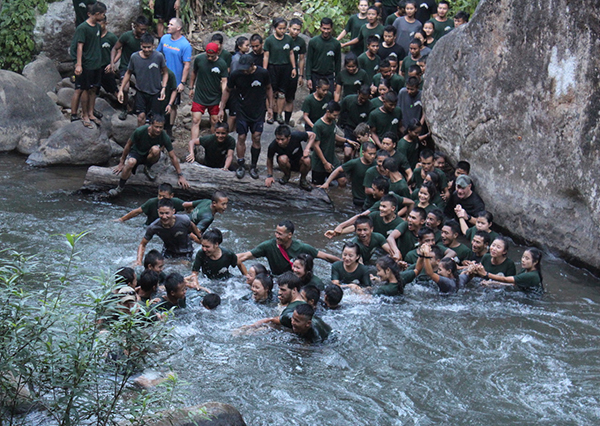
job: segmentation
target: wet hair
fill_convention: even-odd
[[[97,13],[104,13],[107,11],[107,7],[104,3],[100,2],[95,2],[97,3],[92,4],[89,9],[90,14],[93,15]]]
[[[300,315],[309,318],[307,319],[312,319],[314,315],[314,310],[312,306],[310,304],[306,303],[302,303],[302,304],[297,305],[293,312],[297,312],[299,316]]]
[[[384,27],[384,32],[391,32],[394,34],[392,35],[397,35],[397,29],[392,25],[388,25]]]
[[[380,175],[376,177],[375,177],[372,183],[373,186],[380,190],[385,194],[389,194],[390,181],[386,178]]]
[[[464,11],[460,11],[455,14],[454,19],[457,20],[457,19],[461,20],[465,22],[469,22],[470,16],[468,12]]]
[[[343,297],[343,291],[340,286],[331,284],[326,287],[324,291],[325,295],[325,299],[327,300],[330,305],[336,306],[340,303]]]
[[[382,135],[381,140],[386,139],[386,138],[391,140],[395,147],[397,145],[398,141],[398,137],[396,133],[394,132],[386,132]]]
[[[115,276],[115,280],[116,284],[122,284],[129,285],[133,284],[134,281],[136,277],[135,272],[132,268],[128,267],[122,267],[116,272]]]
[[[320,290],[315,286],[311,284],[302,287],[301,290],[305,292],[305,295],[307,303],[316,306],[318,303],[320,299]],[[310,303],[313,302],[312,304]]]
[[[350,52],[345,56],[344,61],[344,67],[348,66],[349,64],[354,63],[357,67],[358,65],[358,61],[357,56],[352,52]]]
[[[331,112],[337,112],[341,111],[341,107],[339,103],[335,101],[331,100],[333,101],[329,101],[326,107],[326,111]]]
[[[373,228],[373,222],[371,217],[367,215],[368,216],[360,216],[356,219],[355,223],[355,227],[358,227],[358,225],[365,224],[365,223],[368,224],[369,228]]]
[[[256,33],[254,33],[250,38],[250,42],[258,41],[259,43],[263,43],[263,39],[261,35]]]
[[[147,269],[142,272],[138,281],[138,284],[141,289],[146,292],[152,291],[158,284],[159,280],[159,276],[157,272],[152,270]]]
[[[485,245],[486,243],[489,247],[491,240],[491,238],[489,233],[485,231],[476,231],[474,235],[474,237],[477,236],[482,238]],[[506,244],[506,250],[508,250],[508,246]]]
[[[384,95],[384,101],[391,102],[395,104],[396,104],[398,99],[396,94],[394,91],[390,91]]]
[[[414,212],[418,214],[422,219],[424,221],[426,218],[427,213],[426,213],[425,209],[424,209],[420,207],[414,207],[412,210],[412,212]]]
[[[215,41],[222,45],[224,41],[224,39],[223,35],[219,33],[214,33],[211,38],[211,42],[213,42]]]
[[[462,160],[458,162],[456,166],[456,169],[461,169],[467,172],[468,175],[470,173],[470,169],[471,167],[469,162],[464,160]]]
[[[286,138],[291,136],[291,131],[290,126],[283,124],[285,125],[280,125],[276,128],[274,133],[276,137],[277,136],[281,136],[286,137]]]
[[[398,208],[398,201],[396,197],[394,195],[390,194],[386,194],[381,198],[380,203],[383,202],[387,202],[391,203],[393,207]]]
[[[152,116],[149,120],[150,124],[157,123],[165,123],[165,119],[164,115],[160,114],[152,114]]]
[[[158,192],[166,192],[170,194],[173,194],[174,192],[173,186],[171,184],[167,183],[161,183],[158,187]]]
[[[284,18],[280,17],[275,17],[272,21],[272,26],[273,28],[277,28],[281,23],[284,23],[287,27],[287,22]]]
[[[485,218],[490,224],[493,223],[493,215],[491,212],[487,211],[483,210],[485,211],[481,211],[475,216],[478,218]]]
[[[431,251],[433,254],[435,259],[437,260],[441,260],[444,256],[444,252],[441,247],[436,244],[431,247]]]
[[[527,249],[526,248],[525,252],[529,252],[532,258],[534,265],[535,270],[537,271],[540,278],[540,282],[542,285],[542,289],[543,287],[543,279],[541,267],[541,262],[543,254],[540,250],[534,247],[531,247]]]
[[[221,244],[223,240],[222,232],[217,228],[211,228],[203,233],[201,239],[202,240],[204,240],[208,241],[212,244]]]
[[[229,126],[227,122],[217,122],[215,125],[215,130],[221,128],[225,129],[226,132],[229,133]]]
[[[184,278],[181,274],[174,272],[175,273],[171,273],[166,277],[165,284],[165,289],[168,295],[173,292],[177,291],[178,288],[180,284],[184,283]]]
[[[421,39],[415,38],[410,41],[410,45],[416,45],[420,48],[422,45]]]
[[[435,232],[430,228],[426,226],[424,226],[420,228],[418,232],[418,240],[422,240],[425,236],[431,234],[435,236]]]
[[[204,296],[201,303],[205,308],[210,310],[214,309],[220,305],[221,303],[221,299],[219,295],[214,293],[211,293]]]
[[[383,149],[379,149],[376,154],[376,157],[382,157],[387,158],[391,157],[388,151],[387,151]]]
[[[384,160],[382,164],[383,169],[387,170],[392,173],[395,173],[399,171],[399,166],[397,161],[393,157],[389,157]]]
[[[413,118],[407,125],[407,130],[410,131],[414,131],[418,128],[421,128],[422,126],[420,122],[417,118]]]
[[[149,26],[149,21],[147,17],[143,15],[141,15],[137,17],[133,23],[135,25]]]
[[[420,152],[419,157],[421,159],[426,159],[433,158],[434,156],[433,151],[432,151],[429,149],[424,149]]]
[[[158,250],[154,249],[152,249],[145,255],[143,265],[145,269],[147,269],[151,266],[152,266],[156,265],[158,261],[164,260],[164,256]]]
[[[222,191],[215,191],[212,196],[211,199],[212,202],[217,202],[222,199],[227,199],[228,197],[226,193]]]
[[[330,83],[329,80],[328,80],[324,78],[319,78],[317,81],[317,86],[318,88],[322,88],[323,86],[328,85],[329,87]]]
[[[362,144],[363,153],[365,150],[372,149],[376,149],[376,145],[372,142],[371,141],[367,141]],[[360,123],[363,124],[367,124],[365,123]]]
[[[147,32],[140,37],[140,45],[145,44],[154,44],[154,37],[151,33]]]
[[[281,227],[285,227],[288,232],[293,234],[295,230],[294,224],[290,220],[286,219],[282,221],[276,226]]]
[[[305,275],[302,279],[303,283],[307,283],[311,281],[313,276],[314,261],[313,257],[309,254],[305,253],[300,253],[294,260],[294,261],[298,260],[302,263],[305,270]]]
[[[368,46],[373,43],[381,44],[380,43],[380,38],[376,35],[370,35],[366,40],[366,45]]]
[[[172,209],[176,208],[174,206],[174,203],[172,199],[165,198],[158,200],[158,206],[159,210],[161,207],[167,207]]]
[[[260,282],[264,289],[268,291],[268,298],[270,299],[272,295],[273,285],[273,281],[270,275],[266,273],[259,273],[261,274],[257,274],[254,280],[258,280]]]
[[[330,25],[333,26],[333,22],[331,18],[327,17],[323,17],[320,22],[320,26],[326,25]]]
[[[456,220],[452,219],[448,221],[443,225],[451,228],[452,233],[460,235],[461,233],[460,225],[459,224]]]
[[[506,251],[505,255],[509,254],[508,253],[509,247],[509,243],[508,239],[502,236],[499,236],[495,238],[494,241],[498,240],[501,241],[504,247],[505,253]],[[476,231],[478,232],[482,232],[488,235],[490,234],[484,231]]]
[[[302,280],[291,271],[287,271],[281,275],[277,279],[278,287],[285,286],[292,290],[296,289],[299,292],[303,285]]]
[[[357,243],[351,242],[346,242],[343,247],[342,252],[346,249],[348,248],[349,249],[354,250],[359,259],[361,258],[361,254],[359,245]]]
[[[390,79],[381,77],[378,87],[382,85],[391,90],[391,84]]]
[[[299,18],[292,18],[289,23],[290,27],[292,25],[298,25],[302,27],[303,23]]]
[[[362,136],[367,135],[365,134],[370,134],[370,128],[368,124],[363,122],[363,123],[358,124],[353,133],[355,137]],[[364,147],[363,145],[363,149],[365,149]]]
[[[404,286],[404,282],[401,276],[401,271],[397,263],[388,255],[381,257],[377,260],[376,265],[383,269],[390,269],[390,270],[398,282],[398,289],[400,294],[403,294]]]
[[[418,88],[420,83],[419,79],[416,77],[413,76],[408,78],[406,83],[406,87]]]
[[[241,48],[248,39],[248,38],[244,36],[241,36],[236,39],[235,46],[234,48],[235,52],[239,52]]]
[[[249,269],[252,268],[254,268],[255,272],[256,277],[257,276],[260,274],[266,274],[270,275],[270,273],[266,267],[262,264],[258,263],[254,263],[256,264],[251,265]]]
[[[445,269],[449,271],[455,280],[458,276],[458,274],[456,262],[452,259],[447,257],[443,257],[439,263],[439,266],[441,266]]]

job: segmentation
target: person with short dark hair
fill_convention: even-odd
[[[377,54],[380,44],[380,37],[374,36],[376,35],[372,35],[367,38],[366,43],[367,49],[358,58],[358,63],[360,68],[366,72],[367,76],[367,80],[365,83],[369,84],[373,81],[373,76],[378,73],[380,65],[381,60]]]
[[[137,278],[135,272],[132,268],[128,267],[122,267],[116,272],[115,277],[115,283],[118,284],[126,285],[130,287],[135,289],[137,286]]]
[[[241,267],[238,264],[237,256],[230,250],[221,246],[223,239],[221,231],[215,227],[202,233],[201,242],[201,249],[197,253],[192,268],[192,274],[187,278],[197,289],[198,285],[198,275],[201,269],[204,276],[212,280],[221,280],[230,278],[232,276],[229,271],[229,267],[237,267],[243,272]]]
[[[435,29],[435,35],[436,41],[454,29],[455,24],[453,19],[447,17],[450,7],[450,3],[446,0],[441,0],[438,4],[437,8],[437,12],[436,16],[431,18],[430,21],[433,22]]]
[[[312,131],[314,124],[322,117],[329,102],[334,99],[330,89],[330,85],[328,79],[320,79],[316,81],[315,90],[304,99],[301,109],[303,112],[303,120],[305,124],[305,131]]]
[[[402,60],[406,56],[406,52],[403,47],[396,43],[397,30],[394,26],[390,24],[385,26],[384,29],[381,43],[379,49],[377,53],[382,61],[388,59],[392,58],[398,61]]]
[[[413,171],[409,162],[405,155],[397,149],[398,137],[394,132],[387,132],[382,135],[381,140],[382,149],[388,152],[390,156],[390,160],[384,159],[385,164],[387,160],[387,166],[382,164],[383,171],[387,170],[389,172],[383,174],[390,179],[390,191],[392,191],[399,195],[409,197],[410,193],[408,190],[408,182],[413,178]],[[398,176],[396,172],[402,172]],[[404,180],[404,182],[400,183],[400,179]],[[394,178],[390,176],[394,174]]]
[[[168,311],[174,308],[186,308],[186,297],[187,287],[183,276],[178,273],[172,273],[167,276],[165,283],[165,287],[166,293],[163,297],[161,302],[152,306],[157,310]]]
[[[150,304],[161,302],[156,297],[159,281],[159,275],[155,270],[145,269],[141,274],[138,280],[138,286],[136,289],[136,291],[140,301],[145,305],[147,301]]]
[[[313,270],[314,266],[314,262],[313,258],[310,254],[304,253],[300,253],[294,260],[292,266],[292,270],[302,281],[304,285],[308,285],[313,286],[320,290],[324,290],[324,285],[321,279],[314,274]]]
[[[277,155],[277,162],[281,170],[284,174],[282,178],[277,179],[278,183],[285,186],[290,180],[292,171],[300,172],[300,176],[299,187],[304,190],[311,191],[312,187],[306,179],[306,177],[311,167],[310,152],[315,139],[315,134],[312,132],[304,132],[292,131],[288,125],[280,125],[275,130],[275,138],[268,147],[267,162],[267,177],[265,181],[266,187],[270,188],[274,180],[273,175],[273,159]],[[307,142],[303,149],[302,142]]]
[[[249,54],[252,59],[252,63],[257,67],[263,68],[264,58],[264,48],[263,50],[264,42],[262,36],[259,34],[255,33],[250,36],[250,43],[251,51]]]
[[[172,199],[173,201],[176,212],[184,210],[183,205],[183,200],[175,197],[172,185],[168,183],[163,183],[158,186],[158,193],[157,197],[151,198],[139,207],[129,212],[125,215],[114,221],[124,222],[143,213],[147,216],[145,226],[148,226],[158,218],[158,204],[159,200],[165,198]]]
[[[296,95],[297,87],[304,85],[305,60],[307,48],[305,40],[300,35],[302,28],[302,21],[297,18],[292,18],[289,23],[288,32],[292,40],[292,51],[294,52],[296,67],[297,65],[297,75],[289,81],[287,90],[285,93],[284,120],[285,124],[290,124],[290,122],[294,106],[294,102]]]
[[[460,11],[455,14],[454,18],[454,27],[456,28],[469,22],[469,20],[470,16],[468,12],[464,11]]]
[[[361,253],[361,257],[364,264],[369,263],[377,250],[383,251],[389,254],[391,250],[385,236],[374,231],[373,222],[370,216],[360,216],[355,223],[356,235],[353,239],[352,242],[358,245]]]
[[[211,36],[210,42],[216,43],[219,47],[218,51],[219,59],[222,59],[227,65],[229,72],[232,72],[231,68],[232,62],[232,53],[227,50],[223,48],[224,40],[223,34],[216,33]]]
[[[397,105],[397,95],[393,92],[387,92],[384,97],[384,101],[382,106],[372,111],[369,116],[368,121],[371,128],[372,136],[377,146],[381,149],[381,138],[385,133],[390,132],[394,133],[398,138],[402,133],[402,111]]]
[[[466,260],[462,263],[466,265],[471,262],[481,263],[484,256],[488,253],[489,247],[491,242],[489,233],[482,231],[477,231],[471,240],[471,256]]]
[[[366,14],[367,16],[367,23],[360,28],[357,36],[348,42],[342,44],[342,47],[357,45],[360,46],[360,50],[361,54],[367,50],[368,46],[368,40],[370,36],[376,36],[379,40],[382,37],[384,28],[378,21],[379,9],[375,6],[369,6]]]
[[[347,35],[349,35],[351,40],[357,38],[360,30],[363,25],[367,24],[367,13],[369,6],[368,0],[359,0],[357,8],[358,8],[358,13],[351,16],[348,20],[345,27],[336,39],[340,41]],[[354,54],[357,58],[363,52],[361,45],[357,43],[350,46],[350,52]]]
[[[379,66],[379,72],[373,76],[371,88],[371,93],[377,93],[377,90],[383,79],[387,80],[391,88],[395,93],[399,93],[405,86],[405,79],[397,73],[393,71],[390,59],[393,59],[388,57],[389,58],[382,59]]]
[[[421,253],[420,249],[423,245],[427,244],[432,246],[436,244],[435,238],[435,234],[433,230],[425,225],[420,228],[417,235],[418,241],[418,246],[414,249],[408,252],[404,257],[404,261],[411,265],[416,264]]]
[[[396,149],[406,157],[412,169],[415,170],[419,160],[420,136],[422,130],[422,126],[420,122],[416,120],[408,121],[406,127],[407,133],[399,140]]]
[[[427,179],[427,174],[430,172],[434,172],[439,178],[439,188],[446,188],[448,184],[445,173],[441,170],[434,167],[434,156],[433,151],[424,148],[419,154],[419,163],[420,167],[417,167],[414,171],[412,178],[409,183],[415,186],[414,196],[418,193],[419,189]]]
[[[101,76],[100,85],[97,89],[96,94],[98,96],[101,86],[108,94],[112,94],[116,99],[118,88],[116,81],[116,75],[113,70],[111,63],[111,53],[113,48],[119,39],[112,32],[108,31],[107,18],[105,14],[105,18],[99,22],[102,30],[100,42],[102,59],[101,64]],[[97,116],[98,112],[94,110],[94,115]]]
[[[210,293],[206,295],[203,298],[201,303],[203,307],[209,310],[213,310],[217,308],[221,303],[221,299],[219,295],[215,293]]]
[[[461,208],[457,210],[457,214],[462,232],[470,242],[477,231],[480,231],[488,233],[491,241],[495,240],[499,235],[491,229],[493,222],[493,217],[492,213],[484,210],[476,214],[475,226],[468,227],[467,221],[468,215],[464,209]]]
[[[456,189],[451,195],[448,201],[444,212],[449,218],[456,219],[458,218],[457,214],[460,212],[468,224],[475,225],[476,221],[476,215],[480,212],[485,210],[485,203],[477,193],[473,189],[473,184],[471,178],[467,175],[459,175],[456,179],[455,183]]]
[[[375,107],[370,100],[370,89],[368,85],[364,85],[359,88],[356,94],[346,96],[342,100],[340,105],[341,109],[338,124],[344,131],[344,135],[347,139],[356,140],[354,132],[358,125],[367,121],[370,113]],[[351,160],[348,157],[346,161]],[[345,150],[345,158],[346,156],[346,148]]]
[[[322,18],[320,25],[321,34],[312,38],[309,42],[306,57],[306,71],[307,87],[312,93],[316,88],[319,79],[326,79],[329,83],[329,91],[333,92],[335,76],[340,72],[341,64],[341,46],[339,41],[332,37],[332,31],[333,21],[329,18]]]
[[[308,284],[310,285],[305,285],[301,288],[300,295],[306,302],[308,304],[314,309],[316,309],[318,304],[320,300],[320,290],[316,286]]]
[[[405,52],[409,52],[409,46],[414,38],[416,33],[420,31],[422,27],[421,22],[417,20],[415,16],[417,11],[417,2],[414,0],[409,0],[405,2],[405,15],[397,18],[392,25],[397,29],[396,43],[398,44],[403,48]]]
[[[325,307],[332,310],[339,309],[340,307],[340,303],[343,297],[343,291],[340,286],[335,285],[331,284],[325,288],[324,293],[325,293],[323,302]]]
[[[365,70],[360,67],[357,57],[351,52],[344,57],[344,67],[336,77],[336,87],[334,93],[334,101],[339,102],[346,97],[357,93],[364,84],[368,84],[370,79]]]
[[[339,260],[336,256],[320,251],[309,245],[293,239],[294,230],[294,226],[292,222],[288,220],[284,220],[278,224],[275,230],[275,238],[262,243],[250,251],[238,254],[237,255],[239,263],[252,259],[262,257],[266,257],[269,263],[270,268],[274,275],[280,275],[287,271],[291,271],[292,267],[292,259],[296,257],[301,253],[305,253],[309,254],[314,258],[319,258],[332,263]]]
[[[418,38],[414,38],[410,43],[408,48],[409,54],[402,60],[402,64],[400,68],[400,73],[406,80],[408,77],[408,69],[413,65],[417,64],[421,57],[422,46],[422,42]]]
[[[409,77],[406,82],[406,86],[400,90],[398,97],[398,107],[401,109],[403,118],[407,123],[413,120],[417,120],[422,123],[424,122],[423,107],[421,100],[421,92],[419,89],[419,80],[415,77]]]
[[[415,207],[409,214],[406,222],[402,222],[395,230],[390,233],[387,239],[388,242],[392,251],[392,257],[398,261],[403,260],[406,255],[418,245],[418,234],[421,227],[425,224],[426,216],[425,210],[418,207]]]
[[[296,306],[292,316],[291,323],[293,332],[307,341],[311,343],[319,343],[327,339],[331,331],[331,327],[314,315],[314,309],[309,304]]]
[[[233,163],[234,150],[236,146],[236,141],[229,133],[229,125],[225,122],[217,122],[214,127],[214,134],[203,136],[189,141],[189,153],[186,157],[186,162],[192,162],[196,159],[195,154],[195,145],[203,146],[205,153],[203,162],[205,166],[213,168],[219,168],[226,171],[231,170]]]
[[[228,195],[221,191],[215,191],[210,199],[203,199],[190,202],[184,202],[183,206],[185,210],[192,209],[192,210],[189,216],[193,223],[199,228],[200,232],[204,232],[213,223],[216,213],[223,214],[227,209],[229,200]]]
[[[441,232],[442,238],[442,243],[445,248],[453,251],[457,260],[456,264],[461,264],[464,260],[468,260],[471,255],[471,251],[468,247],[457,240],[460,233],[460,225],[454,220],[449,220],[444,225]],[[448,250],[446,250],[447,257],[449,254]]]
[[[313,149],[311,158],[312,178],[313,185],[322,185],[333,170],[340,164],[335,151],[336,142],[347,142],[348,140],[337,135],[336,130],[336,121],[339,115],[341,108],[338,102],[332,101],[327,104],[325,113],[315,124],[313,128],[315,135],[315,140],[312,145]],[[345,176],[338,175],[338,183],[342,188],[346,182]]]

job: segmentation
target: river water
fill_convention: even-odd
[[[239,336],[231,332],[238,327],[275,314],[273,308],[261,307],[240,299],[249,292],[240,276],[223,283],[203,283],[223,296],[223,304],[211,313],[199,307],[200,296],[188,291],[188,309],[179,313],[174,321],[174,342],[168,362],[186,384],[185,403],[190,405],[213,400],[232,404],[239,409],[249,425],[490,425],[538,424],[559,425],[581,425],[600,424],[600,283],[594,276],[548,256],[543,263],[547,294],[540,300],[530,300],[519,294],[493,290],[470,290],[445,298],[426,287],[408,286],[404,299],[383,301],[345,294],[341,311],[319,313],[335,330],[327,343],[317,346],[306,346],[291,334],[274,330]],[[95,275],[132,264],[144,228],[141,216],[124,224],[111,221],[144,202],[144,197],[126,196],[113,203],[72,193],[81,186],[86,169],[80,168],[29,169],[20,155],[0,155],[0,173],[3,183],[0,207],[0,246],[38,254],[50,269],[62,262],[56,250],[65,246],[58,234],[91,231],[81,244],[81,277]],[[322,213],[249,210],[242,211],[233,204],[224,216],[218,217],[214,224],[224,231],[224,246],[240,253],[271,237],[276,223],[284,217],[293,219],[297,227],[296,237],[339,256],[342,240],[328,241],[322,233],[348,214],[343,212]],[[317,274],[325,279],[329,275],[328,264],[317,261]],[[84,278],[72,288],[74,292],[94,283]],[[168,264],[166,268],[188,274],[187,266]],[[511,248],[511,258],[519,260],[522,248]],[[161,248],[157,238],[147,248]]]

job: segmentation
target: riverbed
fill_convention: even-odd
[[[188,291],[188,307],[174,318],[174,349],[168,363],[186,383],[185,403],[191,405],[211,400],[232,404],[242,413],[248,425],[381,425],[520,424],[587,425],[600,423],[600,281],[587,272],[547,255],[543,262],[546,293],[540,301],[499,290],[467,290],[445,298],[428,287],[409,285],[402,299],[374,300],[346,294],[340,311],[318,313],[335,330],[327,343],[308,347],[290,333],[271,330],[237,337],[232,330],[276,313],[273,309],[240,299],[250,293],[238,271],[233,279],[220,283],[206,281],[202,283],[222,295],[223,303],[215,312],[200,308],[200,294]],[[62,264],[57,249],[65,246],[59,234],[91,231],[82,241],[79,276],[89,277],[132,264],[144,230],[142,216],[121,224],[112,221],[144,202],[145,197],[128,194],[113,202],[75,193],[82,183],[86,168],[30,169],[19,155],[0,155],[0,174],[5,187],[0,194],[0,245],[37,255],[50,269]],[[283,217],[293,219],[297,238],[339,256],[343,241],[326,239],[322,233],[347,216],[348,212],[318,213],[286,211],[241,210],[233,204],[223,216],[218,216],[214,224],[224,232],[223,246],[240,253],[271,237],[275,226]],[[323,278],[329,277],[329,264],[317,261],[316,274]],[[71,289],[75,293],[94,282],[83,277]],[[167,269],[188,274],[189,266],[168,263]],[[518,262],[523,248],[512,246],[510,256]],[[156,237],[146,249],[162,247]]]

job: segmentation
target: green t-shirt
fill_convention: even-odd
[[[376,97],[371,100],[371,103],[373,107],[373,110],[378,109],[383,106],[383,101],[379,98],[381,97]]]
[[[433,23],[434,27],[434,33],[433,35],[436,42],[442,37],[454,29],[454,21],[451,17],[442,22],[434,18],[432,18],[428,21]]]
[[[358,37],[359,32],[362,26],[365,25],[368,21],[366,17],[362,19],[356,14],[350,17],[345,27],[345,30],[351,40]],[[363,46],[360,42],[350,46],[350,51],[354,53],[358,57],[363,51]]]
[[[403,137],[399,141],[397,145],[396,150],[402,153],[407,159],[412,169],[414,169],[419,160],[419,153],[418,148],[419,150],[418,142],[410,142]]]
[[[364,202],[366,196],[365,193],[363,184],[366,172],[372,167],[372,164],[367,165],[362,162],[360,158],[356,158],[348,161],[342,165],[342,168],[345,173],[350,176],[351,182],[351,187],[353,199],[356,201]]]
[[[228,150],[235,150],[236,144],[236,140],[231,135],[227,135],[226,139],[221,143],[218,142],[216,135],[208,135],[200,138],[200,144],[205,150],[205,165],[212,168],[220,168],[224,167],[227,156]]]
[[[381,61],[378,55],[375,55],[374,59],[370,59],[365,52],[358,57],[358,63],[360,68],[366,72],[367,78],[367,83],[371,84],[374,75],[378,72],[380,63]]]
[[[79,43],[83,43],[82,58],[82,68],[86,70],[96,70],[102,67],[102,52],[100,40],[101,40],[101,26],[98,24],[92,26],[85,21],[77,27],[72,42],[70,52],[72,58],[75,63],[77,60],[77,47]]]
[[[374,228],[374,232],[376,232],[383,235],[387,238],[392,231],[397,228],[400,224],[404,222],[404,220],[397,216],[391,221],[389,223],[385,223],[384,219],[381,216],[379,211],[374,211],[369,214],[373,222]]]
[[[366,246],[362,243],[358,237],[354,237],[352,241],[358,245],[360,250],[363,262],[365,264],[369,263],[373,255],[378,248],[382,248],[387,242],[386,237],[374,231],[371,235],[370,245]]]
[[[390,180],[390,192],[394,192],[396,194],[406,198],[410,198],[410,191],[408,187],[408,185],[405,179],[401,179],[401,180],[392,183]]]
[[[481,258],[481,263],[485,269],[488,273],[496,275],[501,274],[505,276],[516,276],[516,267],[514,262],[510,258],[506,258],[500,265],[493,265],[492,260],[491,254],[487,253]]]
[[[404,198],[406,198],[394,192],[390,191],[389,194],[390,195],[394,196],[397,202],[398,208],[399,211],[401,209],[403,204],[404,204]],[[381,205],[381,200],[377,200],[369,209],[369,211],[372,212],[379,211],[380,203]]]
[[[389,80],[391,88],[398,94],[401,89],[405,86],[405,79],[401,75],[397,74],[393,74]],[[375,87],[379,87],[382,77],[381,73],[378,73],[373,76],[372,83]]]
[[[412,249],[405,257],[404,255],[403,260],[409,264],[409,265],[413,265],[417,263],[418,259],[418,256],[417,249]]]
[[[251,251],[252,256],[255,258],[266,257],[268,261],[271,270],[274,275],[280,275],[287,271],[291,271],[291,264],[285,258],[278,247],[275,239],[273,238],[260,244]],[[314,258],[317,258],[318,250],[309,245],[296,240],[292,240],[292,244],[286,251],[290,260],[294,259],[301,253],[305,253],[310,255]]]
[[[423,185],[424,179],[421,173],[423,168],[418,168],[414,169],[412,180],[415,185],[415,188],[418,194],[418,189]],[[438,175],[440,184],[439,184],[441,188],[446,188],[448,185],[447,178],[444,172],[438,168],[434,168],[433,171]]]
[[[345,129],[353,130],[361,123],[367,122],[369,114],[374,108],[371,101],[368,101],[361,105],[358,104],[358,95],[355,94],[344,97],[341,101],[341,108],[340,117],[338,121],[338,124]]]
[[[165,147],[168,152],[172,152],[173,148],[170,138],[164,130],[156,137],[151,137],[148,133],[149,124],[139,127],[132,133],[131,139],[132,143],[131,151],[138,153],[141,156],[147,156],[151,148],[157,144],[160,148]]]
[[[208,199],[202,199],[191,202],[193,209],[189,216],[191,220],[198,228],[200,232],[204,232],[211,225],[214,220],[214,215],[211,209],[212,200]]]
[[[413,232],[408,229],[408,222],[404,222],[395,228],[401,232],[400,237],[396,239],[397,246],[402,255],[403,258],[412,250],[418,246],[418,240],[417,236]]]
[[[365,176],[363,180],[363,190],[366,188],[371,188],[373,182],[376,177],[381,176],[379,172],[374,165],[365,172]],[[372,194],[365,194],[365,200],[363,205],[363,209],[369,209],[376,201]]]
[[[77,28],[81,24],[88,19],[87,9],[88,5],[94,4],[97,1],[93,0],[73,0],[73,4],[75,12],[76,18],[75,24]]]
[[[452,250],[456,252],[456,256],[458,257],[459,261],[458,263],[462,263],[465,260],[469,259],[472,253],[470,249],[465,245],[461,243],[458,246],[454,247],[445,247]]]
[[[122,44],[119,70],[124,71],[128,69],[129,62],[132,54],[137,52],[141,50],[141,46],[140,39],[135,38],[134,34],[132,30],[122,33],[118,41]]]
[[[402,64],[400,70],[403,74],[405,79],[409,78],[408,77],[408,70],[410,66],[415,65],[417,64],[417,60],[413,59],[411,55],[409,54],[403,59]]]
[[[282,40],[277,39],[273,34],[266,38],[263,47],[264,51],[269,52],[269,59],[268,61],[269,65],[285,65],[290,64],[290,54],[293,43],[291,36],[285,34]]]
[[[306,57],[306,70],[305,75],[306,79],[310,79],[313,72],[322,75],[338,74],[341,67],[341,44],[332,36],[326,40],[320,35],[312,38],[309,42]]]
[[[519,289],[527,293],[543,294],[543,287],[539,273],[536,271],[527,272],[526,270],[523,270],[518,274],[514,276],[515,284]]]
[[[471,226],[467,231],[465,235],[468,240],[472,241],[477,231],[477,230],[476,226]],[[498,233],[494,232],[495,231],[491,231],[489,232],[490,240],[490,244],[496,239],[499,237]]]
[[[342,261],[338,261],[333,264],[331,270],[331,281],[337,280],[341,284],[357,284],[361,287],[367,287],[371,286],[370,276],[369,275],[368,268],[363,265],[359,263],[357,267],[354,272],[349,272],[345,270]]]
[[[237,256],[231,251],[225,248],[221,247],[222,255],[219,259],[215,260],[209,258],[201,248],[197,253],[192,267],[192,271],[197,272],[201,270],[206,277],[210,279],[226,279],[230,277],[229,267],[235,267],[237,264]]]
[[[305,55],[306,53],[306,43],[304,39],[300,36],[297,36],[296,39],[292,38],[292,49],[293,51],[295,56],[296,66],[299,67],[299,56],[301,55]],[[298,70],[298,74],[301,74],[305,71],[301,70]]]
[[[334,169],[340,165],[340,162],[335,153],[335,142],[336,126],[335,121],[328,125],[320,118],[315,124],[312,130],[316,134],[315,141],[320,141],[320,148],[326,160],[333,165]],[[314,150],[311,154],[311,165],[313,171],[325,172],[324,166]]]
[[[397,136],[401,134],[400,129],[402,121],[402,113],[400,107],[395,107],[393,112],[389,113],[382,111],[382,108],[377,108],[370,113],[368,121],[369,126],[376,132],[377,136],[381,139],[383,135],[388,132],[394,132]]]
[[[363,53],[368,49],[367,41],[368,37],[372,35],[377,35],[381,42],[383,38],[384,27],[379,23],[375,28],[368,28],[368,24],[364,24],[359,30],[358,37],[358,44],[361,48]]]
[[[141,207],[142,211],[147,217],[145,224],[147,226],[149,225],[159,218],[158,213],[158,204],[159,200],[156,196],[146,201]],[[183,211],[183,200],[175,197],[172,199],[176,212]]]
[[[194,60],[193,67],[193,71],[196,75],[194,97],[193,101],[204,106],[214,106],[220,103],[222,94],[221,85],[221,79],[228,77],[227,64],[220,58],[215,61],[210,61],[205,53],[196,56]]]
[[[298,301],[291,302],[282,312],[279,317],[281,325],[286,326],[284,327],[292,328],[291,320],[295,309],[298,306],[307,302],[303,301],[298,300]]]
[[[325,286],[322,280],[313,273],[311,280],[307,283],[304,285],[313,285],[319,289],[320,291],[324,291],[325,290]]]
[[[373,294],[377,296],[397,296],[403,294],[403,285],[399,283],[383,283],[378,285],[375,290]]]
[[[365,84],[368,84],[370,80],[368,76],[366,71],[362,69],[358,69],[355,74],[351,74],[344,68],[336,77],[336,85],[342,86],[342,93],[341,95],[342,99],[348,96],[357,94],[361,86]]]
[[[222,49],[222,50],[219,56],[219,59],[223,60],[226,64],[228,68],[231,66],[232,60],[232,54],[228,50]]]
[[[385,26],[392,25],[393,25],[394,21],[399,17],[394,13],[388,16],[385,21]]]
[[[303,112],[308,114],[308,117],[314,125],[325,113],[327,105],[333,98],[331,93],[327,92],[322,100],[317,100],[313,94],[308,95],[304,100],[301,108]]]
[[[101,46],[101,67],[103,68],[111,63],[111,52],[118,39],[112,32],[108,31],[100,40]]]

